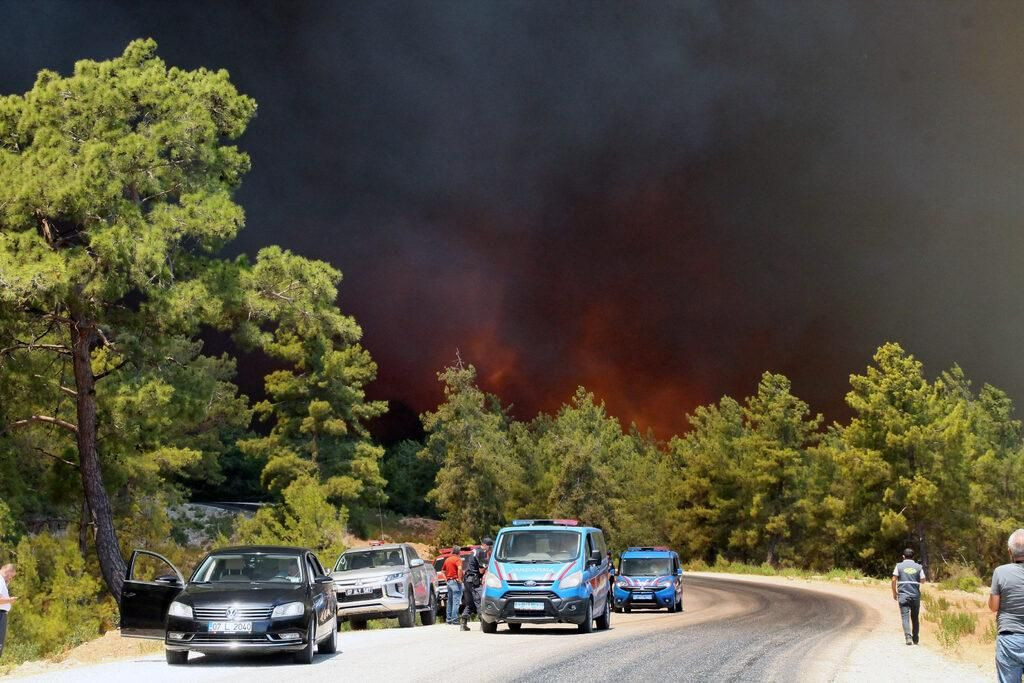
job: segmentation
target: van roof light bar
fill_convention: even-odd
[[[536,525],[559,526],[578,526],[579,524],[578,520],[570,519],[517,519],[512,521],[512,526],[531,526]]]

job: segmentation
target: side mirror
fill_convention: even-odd
[[[678,568],[676,571],[676,575],[678,576],[682,576],[683,572],[683,570],[682,568]]]
[[[333,578],[328,575],[326,576],[319,576],[315,578],[314,583],[319,584],[333,584]]]
[[[603,560],[603,554],[598,550],[594,550],[591,554],[587,562],[587,566],[596,566],[601,564]]]
[[[424,561],[422,559],[418,558],[410,561],[410,567],[413,568],[419,567],[424,565]]]
[[[180,586],[181,584],[177,576],[173,575],[162,575],[154,579],[154,582],[157,583],[170,586]]]

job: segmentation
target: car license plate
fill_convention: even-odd
[[[348,595],[368,595],[374,592],[372,588],[353,588],[346,591]]]
[[[248,633],[252,631],[252,622],[217,622],[208,622],[208,632],[236,633],[241,632]]]
[[[653,600],[653,594],[651,593],[638,592],[633,594],[634,599],[641,600]]]
[[[543,611],[546,605],[542,602],[514,602],[513,609],[528,611]]]

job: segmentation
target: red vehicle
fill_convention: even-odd
[[[436,589],[438,615],[445,615],[448,589],[446,579],[442,573],[442,567],[444,562],[452,553],[452,547],[446,547],[440,551],[434,562],[435,571],[437,572],[437,591]],[[478,545],[467,545],[459,547],[459,555],[464,558],[484,546]]]

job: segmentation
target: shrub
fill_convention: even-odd
[[[977,616],[972,613],[957,610],[944,612],[939,615],[939,622],[938,639],[944,647],[951,648],[957,645],[962,637],[975,631],[977,624]]]
[[[961,563],[949,563],[945,565],[948,575],[939,584],[941,588],[949,590],[958,590],[975,593],[983,584],[982,580],[978,575],[973,567],[969,565]]]
[[[4,664],[11,664],[56,654],[96,637],[115,625],[117,618],[117,608],[92,571],[88,571],[75,541],[69,538],[59,538],[47,533],[22,538],[16,548],[17,576],[11,586],[11,593],[21,598],[11,611]]]

